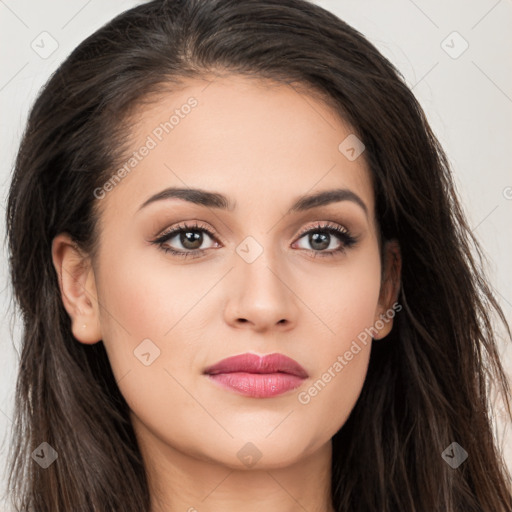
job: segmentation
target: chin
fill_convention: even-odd
[[[285,468],[297,463],[319,447],[306,439],[287,436],[282,437],[277,435],[272,440],[273,433],[268,438],[258,435],[251,439],[249,436],[244,436],[243,440],[238,439],[229,443],[236,446],[234,450],[229,447],[224,447],[220,448],[217,443],[217,450],[213,458],[208,457],[208,460],[217,462],[232,469],[241,470],[268,470]]]

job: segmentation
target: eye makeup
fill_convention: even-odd
[[[165,231],[149,243],[156,245],[164,253],[181,258],[199,258],[212,248],[203,249],[185,246],[192,244],[204,245],[205,235],[214,242],[215,247],[219,247],[218,235],[212,230],[196,221],[191,223],[184,222]],[[347,228],[332,222],[318,222],[301,231],[293,245],[306,236],[309,244],[325,244],[326,241],[330,247],[333,238],[338,241],[338,246],[334,249],[328,250],[303,249],[313,257],[332,257],[344,253],[358,242],[358,237],[351,234]],[[169,243],[172,239],[177,239],[183,248],[179,249],[173,248]]]

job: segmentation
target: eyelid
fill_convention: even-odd
[[[312,249],[303,249],[313,257],[331,257],[345,253],[346,250],[354,246],[358,243],[360,237],[351,234],[348,228],[336,222],[330,221],[316,221],[315,223],[304,228],[294,237],[294,241],[292,245],[297,243],[309,233],[317,231],[321,231],[326,232],[338,239],[340,247],[326,251],[316,251]],[[185,221],[168,228],[161,232],[156,239],[149,242],[160,247],[160,250],[178,257],[184,257],[199,258],[210,249],[177,250],[170,247],[165,247],[165,243],[177,236],[180,232],[193,231],[200,231],[205,232],[217,245],[220,237],[215,229],[202,225],[196,221]],[[224,242],[220,241],[221,246],[224,246]]]
[[[336,222],[328,221],[316,221],[314,224],[304,228],[296,235],[297,238],[301,238],[306,234],[313,230],[320,230],[335,229],[336,231],[340,231],[345,233],[350,234],[349,229],[342,225]]]
[[[204,221],[183,221],[175,225],[173,225],[160,232],[156,237],[153,237],[153,241],[156,242],[163,239],[168,235],[175,232],[179,232],[179,230],[205,230],[209,236],[213,236],[222,242],[222,238],[215,229],[208,225],[200,224]],[[318,229],[318,230],[331,228],[345,233],[350,235],[351,231],[345,226],[336,221],[315,221],[314,223],[303,228],[296,234],[294,238],[297,239],[302,237],[310,232],[311,230]]]
[[[340,243],[340,247],[336,249],[328,251],[312,251],[315,256],[319,255],[326,256],[330,255],[332,256],[338,253],[343,253],[348,249],[358,244],[361,235],[354,235],[347,227],[336,222],[328,221],[317,221],[315,224],[305,228],[296,236],[296,241],[294,244],[301,240],[302,238],[310,233],[319,232],[326,232],[338,239]]]
[[[183,221],[175,225],[167,228],[159,233],[152,241],[157,242],[165,238],[170,234],[182,230],[192,230],[205,231],[209,236],[213,236],[219,239],[221,238],[217,231],[210,226],[201,224],[202,221]]]

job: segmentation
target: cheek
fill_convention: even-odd
[[[101,323],[104,345],[121,393],[130,407],[133,415],[155,434],[162,434],[177,443],[188,443],[204,434],[205,427],[201,410],[191,396],[196,394],[194,387],[195,383],[189,380],[193,362],[197,355],[198,348],[191,340],[193,331],[188,331],[201,309],[200,299],[212,284],[206,283],[192,272],[185,272],[177,266],[173,267],[163,259],[159,267],[154,260],[146,265],[143,254],[128,250],[118,257],[110,258],[107,250],[101,266],[104,271],[99,273],[99,300],[101,304]],[[209,274],[213,283],[217,278]]]
[[[110,339],[125,339],[133,348],[146,337],[160,343],[168,341],[181,326],[181,322],[187,323],[189,319],[188,315],[195,316],[202,306],[201,301],[203,297],[218,279],[212,272],[206,273],[195,272],[171,262],[164,257],[154,258],[155,248],[147,248],[143,251],[127,250],[118,258],[111,260],[106,256],[102,265],[105,271],[100,274],[99,293],[104,306],[101,312],[102,329],[106,330]]]
[[[317,372],[311,379],[309,385],[297,393],[297,402],[307,417],[316,418],[315,422],[322,422],[326,430],[321,435],[334,435],[345,422],[354,406],[362,389],[366,376],[371,349],[371,329],[375,324],[380,288],[380,260],[377,246],[373,251],[360,252],[359,257],[351,260],[349,264],[330,271],[330,279],[316,277],[316,283],[323,283],[322,289],[316,288],[308,303],[315,305],[314,312],[322,321],[313,336],[312,345],[313,349],[308,355],[311,361],[316,361]]]
[[[337,267],[325,268],[318,270],[311,274],[302,291],[307,297],[307,305],[321,322],[317,334],[321,332],[323,341],[321,354],[332,359],[333,354],[337,354],[348,349],[352,340],[367,329],[373,326],[376,320],[380,291],[381,268],[378,249],[376,245],[358,252]],[[329,362],[324,358],[324,363]]]

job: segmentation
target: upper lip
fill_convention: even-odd
[[[212,375],[222,373],[229,373],[240,372],[262,374],[279,373],[285,373],[304,378],[308,377],[306,370],[298,363],[294,360],[282,354],[276,353],[261,356],[250,353],[246,353],[224,359],[205,369],[203,373]]]

